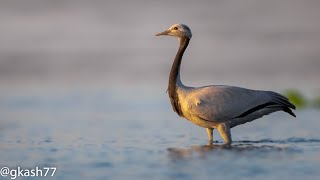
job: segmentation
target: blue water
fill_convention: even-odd
[[[213,179],[246,179],[250,178],[269,179],[316,179],[319,175],[320,160],[319,156],[320,144],[319,119],[320,111],[310,109],[296,111],[297,118],[293,118],[285,113],[276,113],[253,122],[232,129],[234,144],[230,147],[221,147],[222,140],[217,132],[214,131],[215,145],[207,146],[207,136],[205,130],[190,123],[174,114],[165,93],[153,96],[145,92],[132,90],[137,96],[116,95],[120,92],[99,91],[67,92],[61,92],[49,95],[44,93],[1,97],[0,105],[1,117],[0,146],[1,166],[7,166],[13,168],[19,166],[27,168],[50,166],[57,167],[55,175],[47,179]]]

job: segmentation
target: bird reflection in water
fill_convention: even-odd
[[[265,144],[267,143],[260,144],[259,141],[237,141],[239,142],[235,142],[235,144],[226,146],[224,145],[216,145],[218,144],[192,146],[184,148],[169,148],[167,149],[169,154],[170,159],[176,160],[181,159],[186,159],[194,157],[205,157],[208,155],[219,155],[230,152],[230,153],[249,152],[257,153],[266,152],[275,152],[286,151],[290,148],[289,147],[288,145],[275,145]]]

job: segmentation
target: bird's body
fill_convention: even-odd
[[[259,115],[266,115],[262,113],[270,110],[283,109],[281,106],[286,106],[286,100],[280,95],[276,93],[268,91],[263,91],[251,90],[243,88],[230,86],[218,85],[216,86],[209,86],[196,88],[184,87],[179,87],[177,92],[180,106],[182,112],[181,116],[182,116],[200,126],[207,128],[216,125],[211,124],[207,127],[206,122],[213,123],[229,122],[234,127],[244,119],[249,119]],[[199,122],[206,121],[202,123],[196,123]]]
[[[183,55],[188,45],[192,35],[189,27],[183,24],[175,24],[165,31],[156,35],[168,35],[177,37],[180,42],[180,46],[172,66],[169,78],[168,92],[171,103],[174,110],[178,115],[185,118],[195,124],[202,127],[206,128],[210,143],[212,143],[212,130],[217,128],[226,145],[232,143],[230,128],[249,122],[276,111],[284,111],[294,116],[295,116],[290,108],[295,109],[295,106],[289,102],[287,98],[277,93],[270,91],[266,91],[252,90],[238,87],[221,85],[216,85],[200,87],[188,87],[183,84],[180,79],[180,67]]]

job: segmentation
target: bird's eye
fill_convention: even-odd
[[[178,27],[175,27],[172,29],[177,30],[178,30]]]

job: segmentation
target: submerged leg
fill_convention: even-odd
[[[211,145],[213,142],[213,128],[206,128],[206,129],[208,136],[209,142],[208,140],[208,145]]]
[[[229,123],[220,123],[217,128],[220,134],[224,141],[225,146],[226,145],[230,145],[232,141],[230,128]]]

